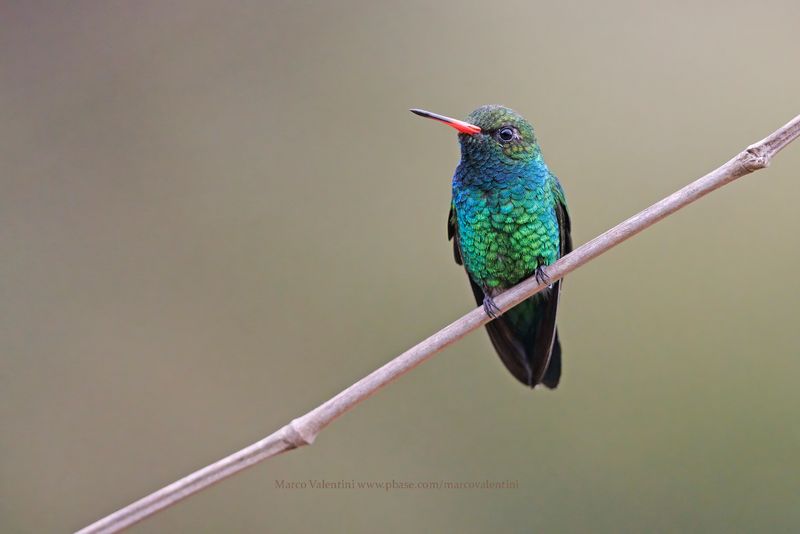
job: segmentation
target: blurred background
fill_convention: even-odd
[[[262,438],[475,306],[464,273],[453,262],[445,224],[458,148],[454,131],[407,113],[412,106],[460,117],[484,103],[515,107],[534,124],[550,167],[563,181],[578,245],[727,160],[798,114],[798,2],[786,0],[770,2],[575,2],[410,2],[392,6],[371,2],[3,2],[0,12],[0,532],[62,532],[77,529],[189,472]],[[783,151],[770,168],[718,191],[567,277],[559,321],[566,362],[560,389],[527,391],[506,372],[482,331],[474,333],[340,419],[308,447],[261,464],[135,527],[133,532],[488,531],[520,532],[789,531],[800,525],[799,391],[800,353],[798,260],[800,143]],[[516,490],[280,490],[275,481],[518,481]]]

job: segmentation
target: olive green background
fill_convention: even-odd
[[[410,106],[462,117],[480,104],[501,103],[519,110],[535,125],[546,159],[566,188],[578,245],[711,169],[783,124],[799,111],[798,1],[769,2],[407,2],[2,2],[0,12],[0,532],[12,533],[64,532],[75,529],[266,435],[474,307],[465,276],[453,262],[444,226],[458,150],[454,131],[407,113]],[[566,356],[562,385],[556,392],[525,390],[504,370],[483,332],[471,335],[338,420],[310,447],[267,461],[137,526],[132,532],[531,532],[789,532],[800,526],[798,263],[800,143],[782,152],[771,167],[718,191],[567,277],[559,321]],[[278,489],[275,481],[308,481],[518,481],[519,488],[440,490]]]

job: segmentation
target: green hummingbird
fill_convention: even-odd
[[[570,220],[562,187],[545,163],[531,124],[515,111],[499,105],[486,105],[475,110],[463,121],[418,109],[409,110],[415,114],[440,121],[456,129],[461,149],[461,158],[452,180],[452,198],[448,222],[448,237],[453,243],[455,262],[465,267],[476,300],[494,320],[485,325],[490,339],[501,360],[516,379],[532,388],[540,384],[552,389],[558,385],[561,373],[561,347],[556,326],[556,316],[561,286],[560,280],[501,315],[492,298],[529,276],[536,276],[541,283],[547,281],[543,268],[572,250]]]

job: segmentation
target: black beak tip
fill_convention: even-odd
[[[424,110],[415,108],[411,108],[413,109],[409,109],[409,111],[419,116],[424,117],[429,117],[430,113]]]

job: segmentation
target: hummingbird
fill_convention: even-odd
[[[492,298],[531,275],[544,284],[549,281],[543,269],[572,250],[571,225],[563,189],[546,164],[531,124],[515,111],[501,105],[485,105],[473,111],[464,121],[419,109],[409,110],[417,115],[439,121],[456,129],[462,156],[452,179],[452,199],[447,223],[448,239],[452,240],[455,263],[464,266],[476,301],[493,320],[485,325],[488,335],[502,362],[517,380],[531,388],[541,384],[551,389],[558,385],[561,373],[561,347],[556,326],[556,317],[561,287],[561,279],[501,315]]]

